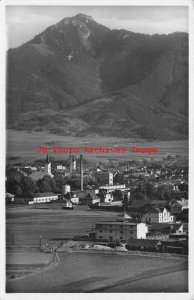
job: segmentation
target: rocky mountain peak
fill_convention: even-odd
[[[92,17],[85,14],[80,14],[82,13],[78,14],[73,18],[79,19],[77,20],[85,21],[87,23],[90,21],[94,21]]]
[[[9,128],[44,130],[66,134],[84,135],[93,134],[154,139],[182,139],[188,136],[188,35],[183,33],[177,33],[169,35],[145,35],[124,30],[112,30],[98,23],[89,16],[83,14],[79,14],[73,17],[69,17],[50,27],[25,44],[8,52],[7,93],[7,120]],[[53,113],[50,118],[47,113]]]

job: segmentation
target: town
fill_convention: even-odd
[[[7,165],[6,178],[6,203],[8,207],[23,205],[39,209],[62,210],[84,209],[95,211],[119,212],[121,216],[111,220],[96,221],[93,232],[73,236],[73,240],[84,241],[91,250],[94,246],[101,249],[121,249],[172,253],[182,255],[188,255],[188,167],[186,161],[167,158],[160,162],[154,160],[110,162],[109,164],[95,163],[86,159],[82,154],[77,157],[70,153],[68,159],[63,161],[54,158],[46,154],[45,160],[37,160],[30,165],[18,164]]]

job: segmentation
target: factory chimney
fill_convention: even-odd
[[[82,192],[83,190],[83,167],[82,154],[80,156],[80,188]]]
[[[69,164],[69,169],[71,175],[72,173],[72,156],[70,151]]]

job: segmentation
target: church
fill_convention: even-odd
[[[39,181],[38,180],[43,178],[44,176],[48,175],[53,178],[54,176],[51,172],[51,164],[48,154],[47,155],[45,162],[45,166],[44,170],[37,171],[33,173],[30,175],[28,176],[31,178],[35,181]]]

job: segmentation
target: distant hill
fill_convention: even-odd
[[[8,50],[7,71],[7,127],[16,129],[45,130],[58,133],[82,136],[92,134],[108,136],[135,137],[150,139],[167,140],[186,139],[188,134],[188,34],[179,32],[167,35],[145,35],[123,30],[111,30],[97,23],[90,17],[79,13],[74,17],[64,19],[55,25],[51,26],[28,42],[17,48]]]

